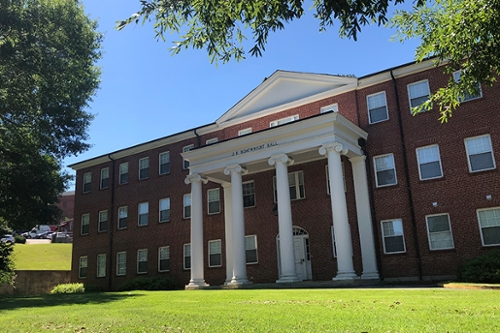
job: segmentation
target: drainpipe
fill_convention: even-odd
[[[202,146],[201,145],[201,140],[200,136],[197,132],[197,128],[196,127],[193,131],[197,138],[198,147]]]
[[[419,280],[422,281],[423,276],[419,242],[417,234],[417,226],[414,207],[413,202],[408,165],[408,158],[406,150],[405,140],[403,127],[402,123],[401,112],[397,83],[392,71],[391,69],[390,74],[392,79],[396,101],[399,128],[402,145],[402,149],[404,166],[404,170],[405,178],[407,185],[407,189],[409,205],[410,210],[413,235],[415,246],[415,253],[417,260],[418,272],[419,276]]]
[[[109,261],[108,270],[108,288],[111,292],[112,284],[112,280],[113,274],[112,276],[113,258],[113,233],[114,229],[113,225],[114,217],[114,205],[115,185],[114,187],[115,179],[115,160],[111,158],[111,154],[108,154],[108,159],[112,162],[111,169],[111,185],[110,183],[111,191],[111,198],[110,211],[108,215],[108,219],[109,241],[109,255],[106,261]]]

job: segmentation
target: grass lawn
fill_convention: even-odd
[[[2,332],[179,332],[378,332],[500,332],[500,292],[491,290],[405,289],[294,289],[290,290],[219,290],[152,292],[140,291],[116,293],[101,293],[50,295],[31,297],[0,297],[0,325]]]
[[[70,270],[71,268],[72,244],[64,243],[56,243],[52,244],[14,244],[14,252],[15,270]]]

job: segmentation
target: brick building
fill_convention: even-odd
[[[496,165],[500,150],[500,85],[482,88],[479,96],[467,96],[449,123],[439,124],[437,110],[411,115],[411,108],[425,101],[430,93],[445,85],[450,77],[427,61],[407,64],[359,78],[330,75],[277,71],[213,123],[114,152],[72,165],[77,170],[72,280],[100,286],[104,289],[117,289],[123,282],[139,276],[170,275],[180,284],[193,288],[209,285],[359,279],[412,280],[446,279],[455,276],[458,264],[500,246],[500,179]]]

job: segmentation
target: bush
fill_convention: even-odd
[[[26,242],[26,238],[24,236],[18,235],[14,235],[16,245],[17,244],[25,244]]]
[[[83,283],[69,283],[67,284],[60,284],[53,288],[51,292],[51,294],[62,294],[69,293],[67,294],[77,293],[81,293],[85,292],[85,289]]]
[[[176,289],[176,282],[172,278],[166,277],[149,277],[151,278],[144,277],[140,277],[131,280],[124,283],[119,287],[119,291],[144,290],[172,290]]]
[[[100,286],[89,284],[87,286],[87,283],[84,287],[85,293],[96,292],[102,292],[102,288]]]
[[[490,252],[487,254],[471,259],[461,266],[459,268],[457,274],[458,280],[462,282],[489,283],[500,283],[500,250],[496,250]]]

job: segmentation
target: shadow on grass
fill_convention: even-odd
[[[131,297],[130,295],[119,293],[111,293],[90,293],[68,294],[41,295],[33,296],[0,296],[0,311],[5,310],[12,310],[22,308],[45,307],[65,305],[88,304],[99,304],[118,301]],[[136,297],[144,296],[143,294],[135,293],[131,296]]]

